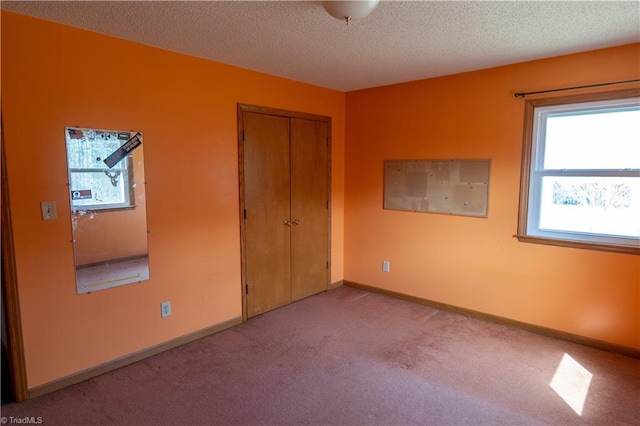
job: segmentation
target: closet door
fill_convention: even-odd
[[[330,150],[329,146],[330,118],[308,114],[244,105],[238,105],[239,136],[241,229],[243,301],[243,318],[249,318],[328,289],[329,279],[329,203],[330,196],[329,175]]]
[[[244,135],[243,148],[244,200],[244,265],[247,317],[251,317],[287,304],[291,302],[290,199],[290,181],[289,118],[280,116],[243,112],[243,126]]]
[[[291,237],[291,263],[292,297],[293,301],[327,290],[328,284],[328,236],[329,232],[328,213],[329,188],[328,183],[328,124],[324,122],[297,118],[291,118],[290,126],[291,172],[291,216],[292,220]]]

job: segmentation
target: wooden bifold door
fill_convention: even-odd
[[[329,235],[330,192],[329,179],[330,118],[321,116],[242,105],[238,105],[239,136],[241,232],[244,317],[249,318],[327,289],[329,280]]]

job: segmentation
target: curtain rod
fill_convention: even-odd
[[[632,79],[634,80],[629,80],[613,82],[604,83],[587,85],[562,88],[546,90],[541,91],[525,92],[518,92],[514,94],[514,97],[521,97],[523,98],[528,95],[555,92],[562,91],[579,89],[597,87],[623,84],[636,82],[640,82],[640,79]]]

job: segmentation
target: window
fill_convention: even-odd
[[[519,241],[640,254],[640,88],[603,93],[530,100],[525,103],[525,125],[518,234]]]
[[[104,161],[130,139],[131,133],[91,129],[66,128],[67,157],[69,174],[71,204],[73,211],[86,210],[102,210],[134,207],[133,184],[131,160],[129,154],[110,168]]]

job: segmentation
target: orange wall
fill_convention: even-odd
[[[517,92],[640,78],[640,44],[622,47],[347,93],[347,109],[345,201],[345,279],[377,287],[640,349],[640,263],[639,256],[521,243],[516,238],[524,109],[524,100],[512,97]],[[445,159],[488,158],[492,159],[488,219],[383,210],[383,161],[390,159]],[[383,259],[391,261],[389,273],[380,272]]]
[[[236,106],[238,102],[331,116],[333,120],[332,151],[332,282],[343,279],[343,202],[345,93],[338,92],[183,55],[2,11],[2,113],[13,224],[28,387],[31,388],[142,349],[241,316],[239,210]],[[64,140],[64,126],[139,130],[144,134],[147,207],[151,280],[142,283],[76,296]],[[45,222],[40,219],[40,200],[55,200],[59,219]],[[172,301],[172,317],[160,319],[160,302]]]

